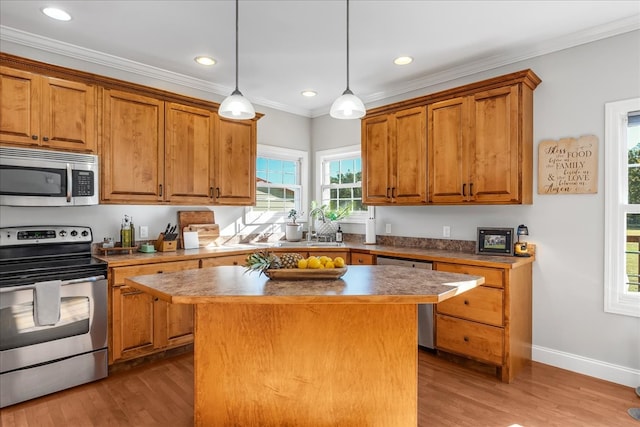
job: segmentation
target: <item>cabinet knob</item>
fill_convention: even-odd
[[[234,260],[233,265],[237,266],[239,264],[237,263],[239,262],[235,261]]]
[[[465,342],[469,342],[469,338],[466,336],[464,336],[463,339]]]
[[[363,263],[363,259],[359,258],[358,260],[357,258],[357,262],[361,264]]]
[[[465,305],[469,305],[469,301],[466,299],[465,298],[464,303]]]
[[[32,140],[38,140],[38,136],[37,135],[33,135],[31,136]]]
[[[163,271],[161,270],[156,272],[158,273],[156,274],[163,274]]]
[[[157,301],[160,299],[157,297],[153,299],[155,300],[153,301]]]
[[[43,136],[43,141],[46,141],[44,142],[49,141],[49,138],[45,136],[44,138]]]

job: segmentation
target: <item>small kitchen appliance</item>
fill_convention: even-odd
[[[92,233],[90,227],[76,226],[25,226],[0,228],[0,408],[106,377],[108,373],[107,340],[107,264],[91,255]]]
[[[517,234],[518,238],[514,248],[514,255],[522,257],[530,257],[531,255],[529,252],[529,244],[525,241],[521,241],[520,238],[522,236],[529,236],[528,226],[522,224],[518,226],[516,234]]]

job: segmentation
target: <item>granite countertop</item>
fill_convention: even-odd
[[[355,251],[369,253],[377,255],[432,261],[455,263],[461,263],[486,267],[513,268],[535,261],[535,257],[516,257],[512,256],[480,255],[464,252],[440,249],[429,249],[411,246],[371,245],[347,242],[344,246],[308,246],[303,243],[298,247],[288,245],[284,246],[261,244],[242,244],[224,245],[210,248],[188,249],[179,249],[175,251],[167,252],[120,254],[110,255],[95,254],[94,256],[107,262],[110,267],[117,267],[150,263],[167,262],[246,254],[253,251],[268,248],[294,252],[299,251],[311,251],[334,252]]]
[[[238,266],[224,266],[152,275],[131,277],[124,280],[126,284],[144,291],[168,302],[193,304],[204,303],[296,304],[402,304],[437,303],[471,289],[484,283],[484,277],[427,270],[408,269],[403,267],[384,265],[386,266],[349,266],[345,275],[341,279],[319,280],[272,280],[263,275],[245,273],[245,268]]]

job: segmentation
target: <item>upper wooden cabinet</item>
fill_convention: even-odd
[[[521,133],[521,108],[527,108],[519,102],[519,87],[514,85],[434,103],[428,106],[429,152],[429,188],[430,202],[442,204],[453,203],[509,204],[532,203],[532,153],[531,140],[525,141],[519,137]]]
[[[97,150],[96,87],[92,85],[45,76],[0,65],[0,142],[9,144],[93,153]]]
[[[530,69],[370,110],[362,123],[363,189],[363,204],[532,204],[533,180],[533,91],[541,81]],[[426,108],[426,126],[422,124],[420,108]],[[426,150],[424,154],[421,133],[426,128]],[[423,184],[429,190],[423,192]]]
[[[182,204],[211,204],[213,200],[214,156],[214,113],[208,110],[167,102],[165,110],[166,114],[165,127],[165,200]]]
[[[363,194],[363,203],[370,205],[393,204],[404,204],[411,205],[427,203],[427,156],[426,107],[415,107],[383,115],[367,118],[362,121]]]
[[[163,201],[164,191],[164,103],[156,99],[117,90],[104,90],[102,146],[100,151],[101,161],[101,179],[102,185],[101,202],[112,203],[130,202],[143,203],[155,203]]]
[[[235,121],[218,118],[216,145],[214,153],[215,161],[215,182],[214,195],[216,204],[225,205],[254,205],[256,198],[256,120]]]

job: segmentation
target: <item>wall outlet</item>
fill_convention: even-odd
[[[386,225],[385,223],[385,232],[388,234],[392,233],[391,232],[391,224],[387,223]]]
[[[451,231],[450,226],[443,226],[443,237],[449,238],[451,234]]]
[[[141,239],[148,238],[149,236],[149,231],[148,226],[144,225],[145,226],[140,226],[139,231],[139,236]]]

